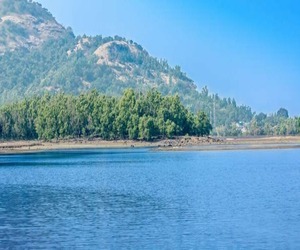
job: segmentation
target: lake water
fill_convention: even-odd
[[[221,152],[156,152],[146,149],[114,150],[98,150],[59,151],[22,155],[0,156],[0,248],[32,248],[36,249],[55,248],[116,249],[124,248],[137,249],[242,249],[300,249],[300,150],[225,151]]]

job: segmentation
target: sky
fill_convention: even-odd
[[[37,0],[50,11],[60,24],[71,27],[76,35],[96,35],[111,36],[118,35],[134,41],[140,44],[154,57],[166,59],[171,66],[179,65],[188,76],[194,80],[199,89],[205,86],[213,93],[217,93],[222,97],[236,98],[237,103],[249,106],[256,112],[273,113],[282,107],[286,108],[292,116],[300,116],[300,1],[296,0],[147,0]]]

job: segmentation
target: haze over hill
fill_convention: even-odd
[[[206,87],[199,92],[194,82],[181,70],[180,66],[171,67],[166,60],[154,58],[140,45],[130,40],[117,36],[112,37],[92,36],[75,36],[70,28],[65,28],[56,21],[51,14],[38,3],[25,0],[0,0],[0,33],[2,34],[0,42],[0,102],[5,103],[18,100],[25,97],[49,92],[54,93],[62,92],[76,94],[96,89],[102,93],[110,95],[121,95],[125,89],[132,88],[139,92],[146,92],[154,87],[164,95],[173,94],[178,94],[183,102],[190,110],[195,112],[201,110],[207,113],[215,129],[219,128],[218,133],[236,133],[236,124],[250,123],[254,114],[248,106],[238,106],[235,100],[231,98],[220,98],[217,94],[211,95]]]

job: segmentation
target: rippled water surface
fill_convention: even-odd
[[[243,248],[266,249],[300,249],[300,150],[245,151],[211,152],[156,152],[145,149],[115,150],[100,150],[61,151],[22,155],[0,156],[0,248],[32,248],[36,249],[55,248],[80,248],[93,249],[108,248],[112,249],[127,248],[135,249],[150,248],[189,249],[193,248],[208,249],[238,249]]]

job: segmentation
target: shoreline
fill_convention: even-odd
[[[300,148],[300,136],[288,136],[284,137],[278,136],[272,137],[243,137],[235,138],[231,137],[223,139],[220,143],[214,143],[194,145],[189,145],[181,147],[175,147],[164,149],[162,150],[171,151],[227,151],[250,150],[257,150],[290,149],[295,149]]]
[[[229,145],[211,145],[193,146],[181,147],[177,147],[166,149],[157,149],[160,151],[235,151],[254,150],[270,150],[291,149],[300,149],[300,144],[269,144],[265,145],[261,144],[251,144],[253,145],[247,144],[233,144]]]
[[[119,149],[134,148],[151,148],[157,151],[208,151],[243,150],[281,149],[300,148],[300,136],[289,136],[287,137],[248,137],[236,138],[198,137],[179,137],[175,139],[164,139],[151,142],[143,141],[122,140],[108,141],[97,139],[81,139],[57,140],[48,142],[40,141],[0,141],[0,155],[7,154],[17,154],[41,152],[45,151],[60,150],[93,149],[114,149],[121,148]]]

